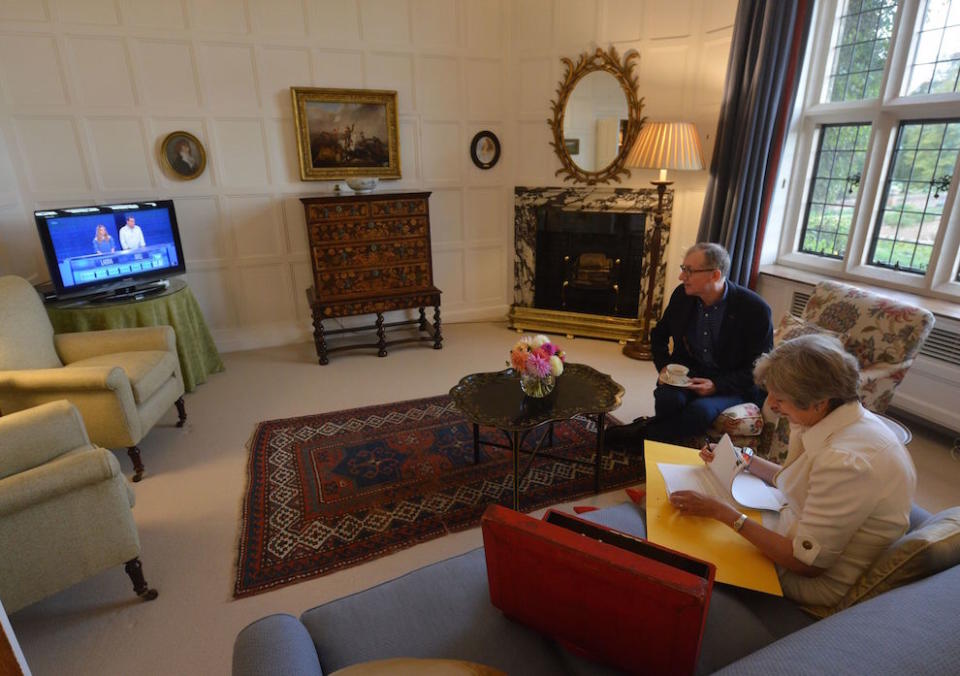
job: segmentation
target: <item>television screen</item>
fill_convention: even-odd
[[[35,218],[52,280],[58,295],[63,297],[92,294],[113,289],[131,287],[184,272],[185,268],[173,201],[160,201],[81,207],[36,211]]]

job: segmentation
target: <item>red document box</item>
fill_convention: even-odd
[[[508,616],[562,642],[565,646],[590,658],[632,673],[693,673],[696,665],[715,573],[714,565],[561,512],[548,511],[541,521],[494,504],[483,513],[482,526],[491,602]]]

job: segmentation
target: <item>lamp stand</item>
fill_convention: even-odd
[[[648,276],[648,284],[645,309],[641,324],[641,334],[640,338],[626,343],[622,350],[623,354],[633,359],[649,361],[653,358],[650,340],[650,324],[653,311],[653,301],[657,276],[661,257],[661,242],[663,226],[663,200],[667,186],[672,185],[674,181],[651,181],[651,185],[656,185],[658,197],[657,208],[654,214],[654,227],[652,232]]]

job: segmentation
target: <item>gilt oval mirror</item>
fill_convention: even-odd
[[[598,48],[593,54],[583,53],[575,64],[569,59],[562,59],[567,71],[557,88],[557,100],[551,102],[555,118],[548,121],[553,131],[553,146],[563,166],[555,175],[565,174],[564,179],[591,185],[621,180],[621,174],[630,175],[623,163],[645,119],[641,115],[644,100],[636,96],[636,77],[633,73],[633,62],[637,57],[635,52],[628,53],[621,62],[615,48],[611,47],[608,53]]]

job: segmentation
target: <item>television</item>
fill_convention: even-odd
[[[88,297],[92,299],[107,299],[163,291],[167,277],[185,272],[185,264],[173,200],[154,201],[42,210],[35,211],[34,215],[56,298]]]

